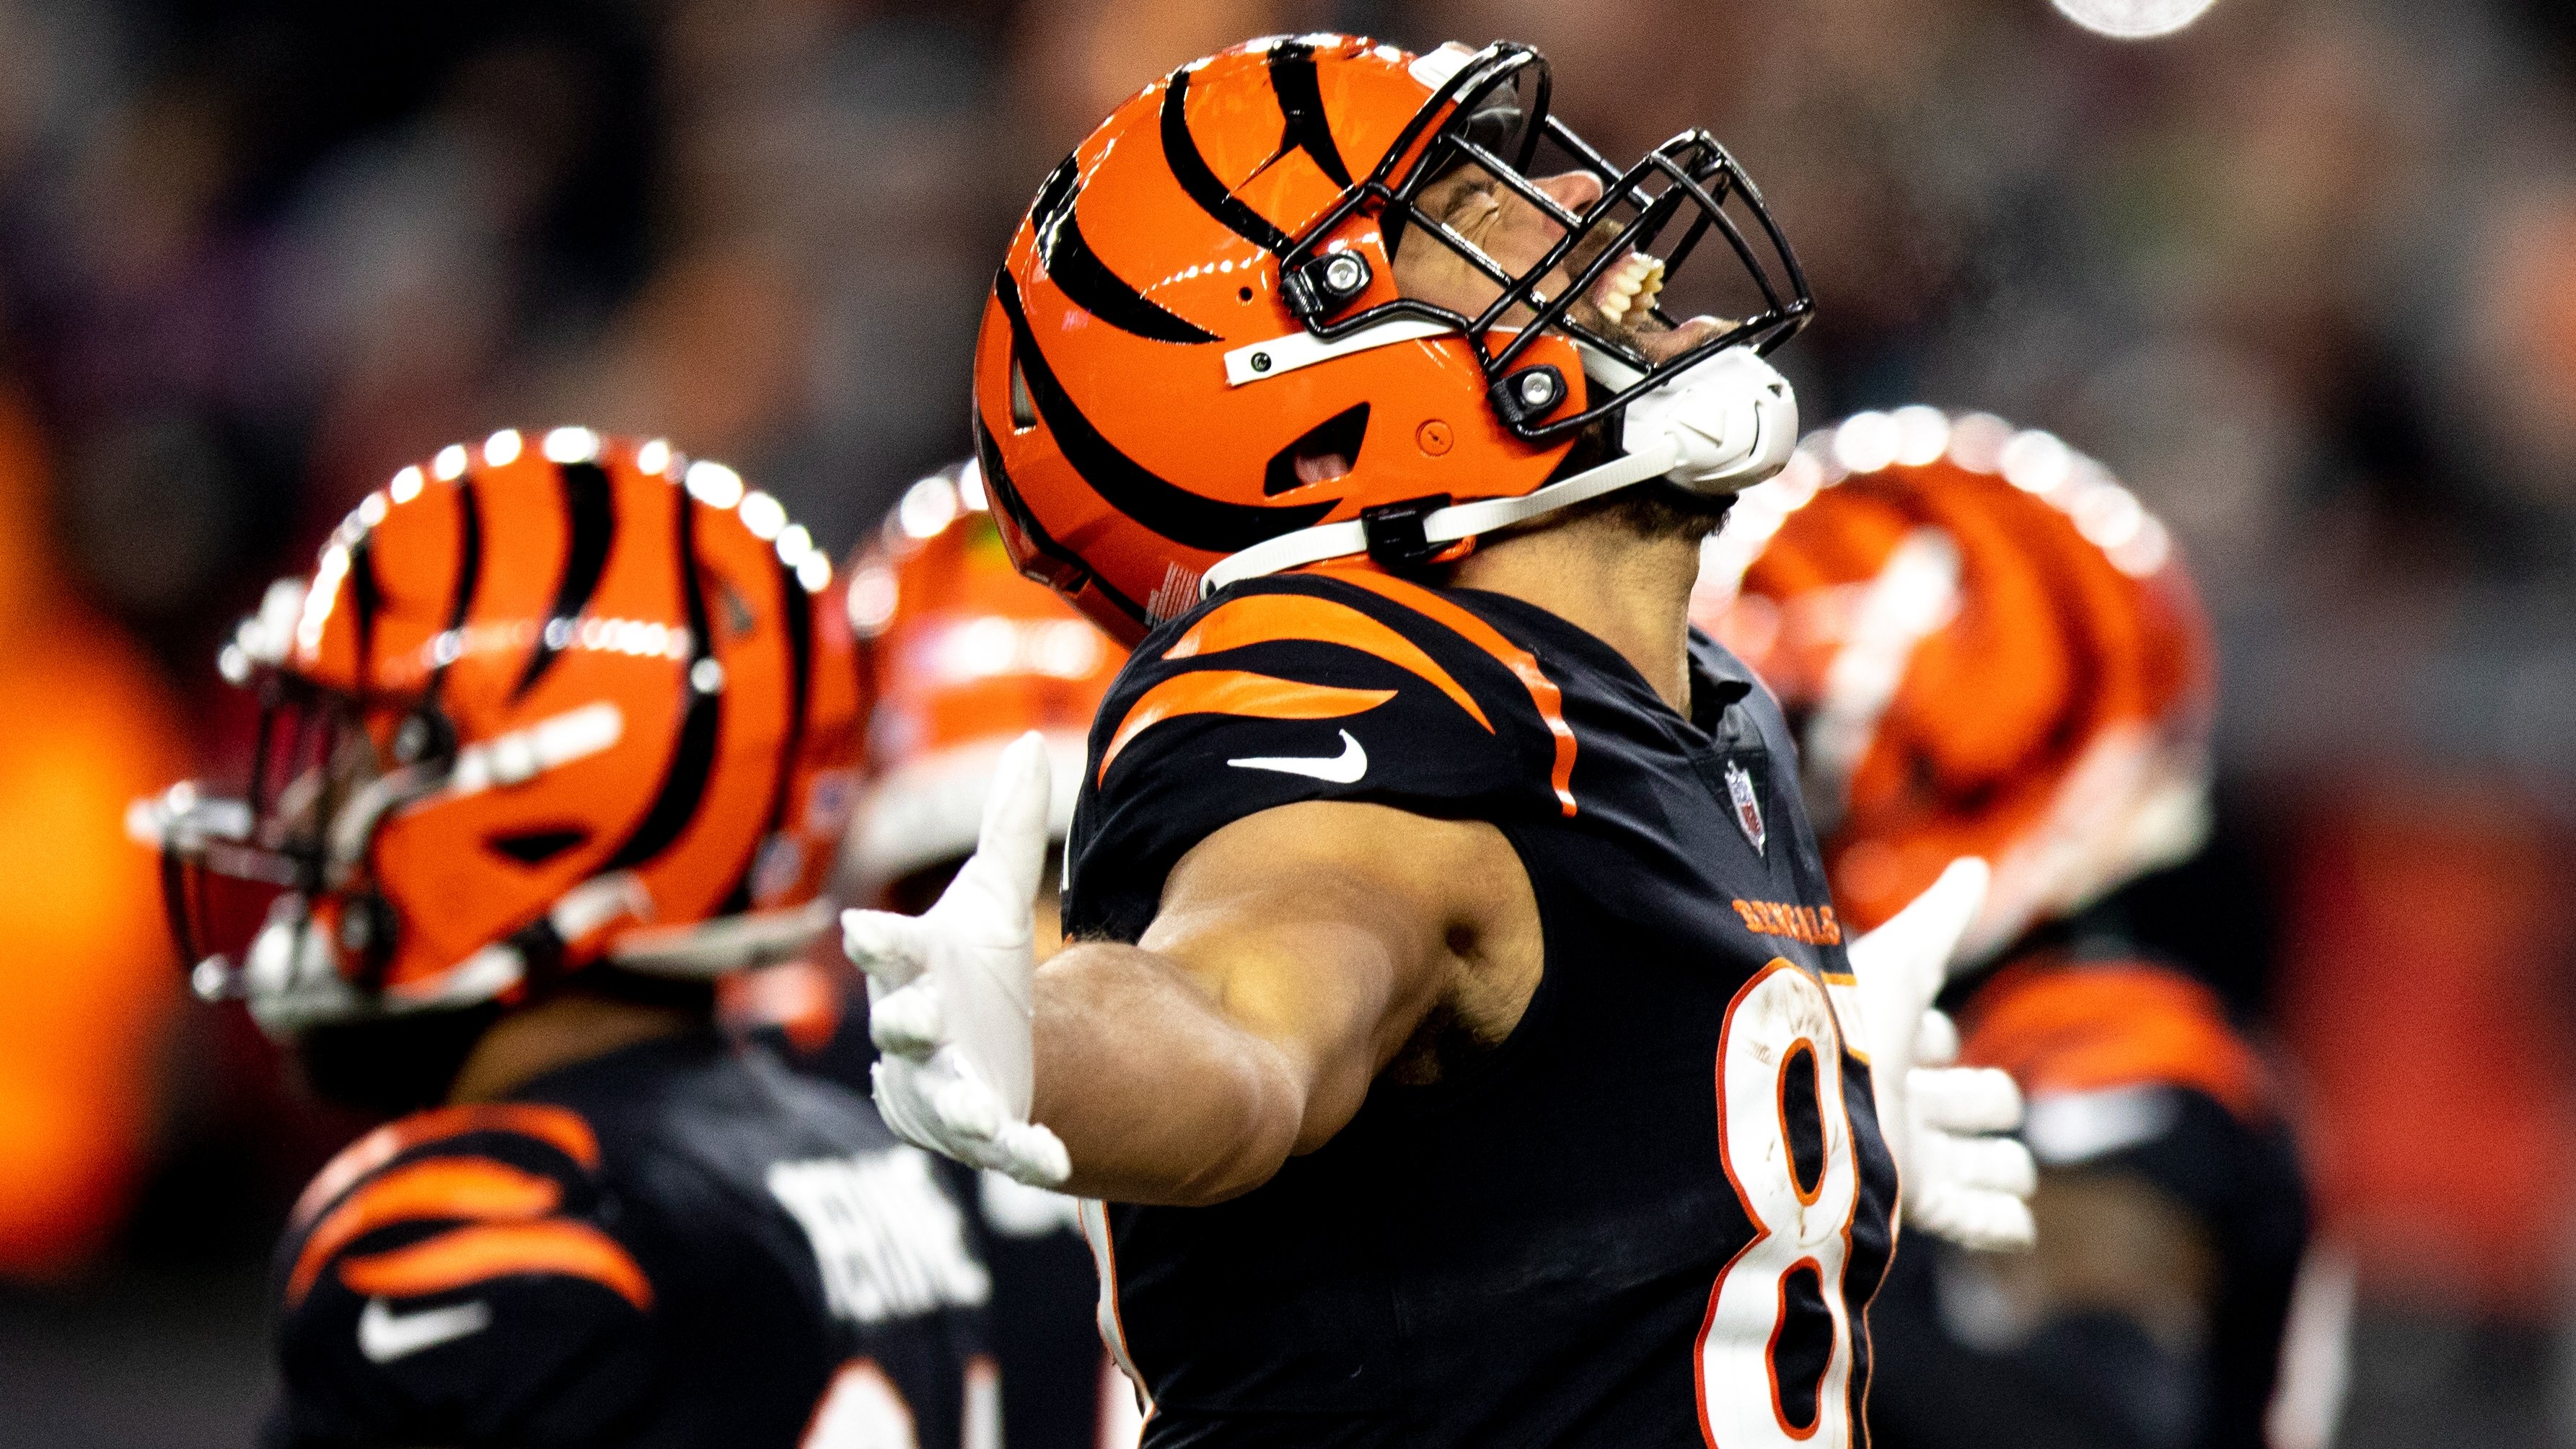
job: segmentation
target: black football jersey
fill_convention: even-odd
[[[1071,842],[1065,915],[1072,934],[1134,941],[1153,918],[1167,873],[1184,852],[1227,822],[1287,803],[1331,798],[1493,823],[1522,859],[1544,924],[1544,974],[1518,1028],[1484,1060],[1431,1086],[1379,1082],[1344,1130],[1245,1197],[1207,1208],[1115,1206],[1088,1214],[1105,1280],[1103,1325],[1150,1400],[1147,1445],[1839,1445],[1857,1441],[1870,1357],[1861,1315],[1889,1260],[1895,1173],[1878,1133],[1866,1067],[1848,1048],[1831,989],[1850,980],[1784,725],[1772,699],[1724,650],[1694,635],[1691,715],[1675,714],[1611,647],[1545,611],[1503,596],[1339,570],[1250,581],[1158,629],[1139,647],[1097,718]]]
[[[2047,1175],[2137,1179],[2187,1214],[2211,1250],[2214,1273],[2206,1321],[2189,1342],[2159,1337],[2133,1317],[2096,1302],[2021,1318],[2000,1311],[1974,1260],[1938,1244],[1904,1254],[1871,1320],[1881,1366],[1869,1413],[1885,1449],[2262,1449],[2293,1287],[2308,1235],[2307,1198],[2296,1145],[2257,1047],[2230,1021],[2216,993],[2178,966],[2137,952],[2126,941],[2087,930],[2080,949],[2044,937],[1991,971],[1955,984],[1943,1001],[1961,1023],[1968,1061],[2011,1071],[2029,1100],[2024,1135]]]
[[[383,1127],[345,1150],[304,1193],[279,1251],[275,1285],[283,1395],[266,1435],[273,1446],[904,1446],[991,1446],[997,1390],[984,1350],[982,1313],[991,1288],[955,1196],[927,1153],[896,1141],[865,1100],[708,1035],[644,1043],[542,1076],[505,1101],[436,1108]]]

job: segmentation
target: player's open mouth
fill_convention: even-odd
[[[1584,300],[1608,330],[1629,331],[1649,315],[1663,284],[1665,265],[1659,258],[1631,251],[1597,279]]]
[[[1714,317],[1696,317],[1678,324],[1667,324],[1654,310],[1665,279],[1665,263],[1659,258],[1633,251],[1608,267],[1570,311],[1575,320],[1606,336],[1625,343],[1655,363],[1674,357],[1732,325]]]

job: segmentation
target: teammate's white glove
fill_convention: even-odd
[[[984,809],[978,847],[934,906],[920,917],[854,909],[843,913],[845,951],[868,978],[872,1037],[882,1054],[872,1073],[876,1105],[890,1127],[907,1141],[973,1166],[993,1168],[1031,1186],[1056,1187],[1071,1173],[1067,1150],[1051,1130],[1028,1121],[1033,1087],[1032,988],[1035,904],[1049,840],[1050,765],[1043,736],[1031,731],[1002,754]]]
[[[1991,875],[1985,862],[1971,858],[1954,861],[1936,882],[1894,917],[1849,945],[1882,1132],[1899,1166],[1904,1218],[1909,1225],[1972,1249],[2027,1249],[2036,1237],[2027,1200],[2035,1187],[2035,1167],[2026,1146],[2002,1134],[2020,1125],[2021,1096],[2010,1076],[1996,1069],[1957,1067],[1957,1031],[1946,1015],[1930,1007],[1945,980],[1947,960],[1981,905]]]

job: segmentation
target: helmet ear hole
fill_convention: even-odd
[[[1351,472],[1356,466],[1365,437],[1370,407],[1365,401],[1322,422],[1275,454],[1265,469],[1263,493],[1274,496],[1299,487],[1333,481]]]
[[[1011,358],[1009,370],[1008,405],[1011,422],[1015,432],[1025,432],[1035,427],[1038,421],[1032,397],[1027,386],[1023,369],[1015,348]]]
[[[575,827],[536,829],[491,837],[486,843],[493,849],[525,866],[537,866],[586,843],[591,838],[588,831]]]

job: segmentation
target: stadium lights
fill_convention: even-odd
[[[2123,39],[2148,39],[2172,34],[2191,24],[2210,8],[2214,0],[2051,0],[2057,9],[2076,24],[2102,35]]]

